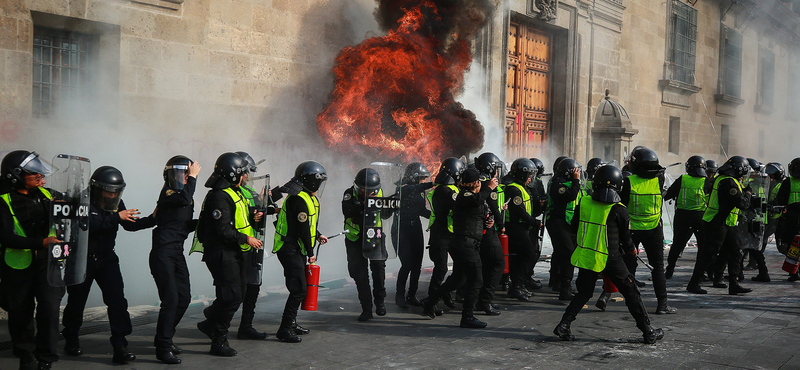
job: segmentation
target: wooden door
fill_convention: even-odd
[[[508,60],[505,123],[506,158],[513,159],[521,157],[541,157],[544,153],[543,145],[546,141],[549,130],[551,113],[551,80],[552,34],[531,25],[512,18],[509,30],[508,41]]]

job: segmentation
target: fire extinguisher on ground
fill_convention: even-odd
[[[302,303],[301,308],[302,310],[311,311],[317,311],[318,296],[320,285],[320,274],[321,270],[320,266],[314,263],[310,264],[306,265],[306,274],[307,290],[306,295]],[[342,232],[328,237],[329,240],[349,232],[347,229]],[[319,259],[319,245],[317,245],[317,259]]]
[[[787,252],[786,257],[782,269],[787,272],[791,274],[796,274],[800,265],[800,235],[796,235],[793,239],[793,241]]]
[[[500,234],[499,237],[504,257],[505,265],[503,272],[505,274],[509,273],[509,251],[508,236],[505,234]]]

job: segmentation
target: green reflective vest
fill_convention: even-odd
[[[441,185],[437,184],[427,193],[426,197],[431,211],[429,221],[428,230],[430,230],[435,220],[436,216],[434,211],[433,202],[433,195],[435,190]],[[453,231],[453,218],[452,220],[453,212],[451,208],[447,215],[447,223],[448,231],[452,233]],[[457,194],[459,193],[459,189],[454,185],[445,185],[452,190]]]
[[[780,182],[776,184],[770,192],[768,203],[774,205],[779,191],[781,186]],[[767,219],[767,223],[768,223],[770,219],[773,220],[780,218],[780,217],[782,213],[780,212],[774,212],[770,211],[769,213],[769,217]]]
[[[566,220],[570,225],[574,216],[574,210],[577,204],[579,204],[581,198],[587,195],[586,191],[582,187],[577,195],[575,200],[571,201],[566,205],[565,216]],[[548,210],[547,219],[550,219],[552,211],[554,206],[550,197],[548,197],[547,204]],[[573,181],[567,181],[563,183],[567,187],[571,187]],[[548,194],[551,185],[552,185],[552,178],[548,185]]]
[[[677,199],[676,206],[677,209],[696,211],[705,211],[708,200],[706,195],[703,190],[706,178],[707,177],[694,177],[686,174],[681,176],[681,188]]]
[[[629,178],[631,188],[628,206],[630,214],[631,226],[631,230],[649,230],[657,228],[661,218],[662,199],[661,190],[658,178],[646,179],[636,175],[631,175]]]
[[[242,185],[240,188],[241,192],[245,199],[249,207],[256,207],[256,206],[255,200],[253,195],[258,193],[253,189],[249,187]]]
[[[729,178],[733,179],[740,192],[742,191],[742,186],[739,181],[729,176],[723,175],[718,175],[715,180],[711,194],[709,198],[708,208],[705,211],[703,218],[704,221],[709,222],[716,216],[719,211],[719,206],[718,185],[721,180]],[[736,226],[738,221],[739,209],[734,207],[730,214],[726,218],[726,225],[732,227]]]
[[[279,212],[274,240],[273,253],[277,253],[283,245],[287,236],[288,230],[287,215],[285,209],[285,205],[288,201],[290,197],[297,196],[302,198],[308,210],[307,220],[310,228],[311,242],[311,246],[305,246],[301,238],[297,238],[297,242],[301,249],[302,255],[307,255],[307,248],[313,248],[316,242],[318,219],[320,209],[319,200],[314,196],[302,190],[298,195],[291,195],[284,201],[284,205]]]
[[[234,226],[238,232],[240,232],[250,237],[255,237],[255,232],[249,221],[249,207],[245,196],[241,193],[230,187],[223,190],[223,191],[230,196],[233,201],[235,206],[234,221]],[[199,241],[196,231],[190,251],[190,253],[198,252],[203,253],[204,249],[203,243]],[[245,243],[240,245],[241,250],[244,252],[250,251],[252,248],[249,244]],[[205,202],[200,210],[204,210]]]
[[[797,179],[793,177],[791,178],[790,179],[790,192],[788,201],[787,205],[800,202],[800,179]]]
[[[531,196],[529,194],[524,186],[517,183],[512,183],[507,186],[512,186],[518,188],[521,194],[522,204],[524,204],[525,210],[529,215],[532,214]]]
[[[9,267],[20,270],[29,267],[33,259],[33,253],[31,249],[27,249],[5,248],[4,253],[4,261]],[[12,216],[14,229],[14,234],[21,237],[27,237],[16,216],[11,203],[10,194],[7,193],[0,196],[1,200],[5,201]],[[42,187],[38,187],[44,196],[52,200],[52,195],[48,190]],[[55,236],[55,231],[51,228],[49,236]]]
[[[503,206],[505,203],[505,186],[507,185],[498,184],[498,186],[496,189],[498,210],[500,211],[502,216],[504,219],[504,223],[509,221],[510,217],[509,213],[503,210]],[[495,227],[497,231],[501,231],[497,228],[500,226],[496,224]]]
[[[602,272],[605,268],[608,257],[608,252],[607,219],[614,204],[598,202],[589,197],[584,197],[581,201],[580,206],[579,223],[577,235],[577,246],[571,257],[571,262],[574,266],[597,272]]]
[[[344,224],[345,229],[349,231],[345,234],[347,239],[351,241],[357,241],[360,237],[361,225],[356,224],[351,218],[346,218]],[[376,214],[375,227],[382,227],[382,221],[380,217],[380,211]],[[383,197],[382,189],[379,189],[377,197]],[[354,188],[352,197],[357,197],[357,193]]]

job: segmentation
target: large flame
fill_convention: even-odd
[[[482,126],[473,113],[453,99],[463,88],[463,78],[472,58],[469,39],[474,32],[485,23],[491,9],[486,0],[381,0],[376,15],[387,30],[387,35],[368,39],[358,45],[342,49],[337,57],[333,68],[335,87],[324,109],[317,116],[318,129],[326,144],[344,152],[360,152],[369,157],[406,162],[420,161],[433,170],[444,157],[467,155],[482,148],[484,132]]]

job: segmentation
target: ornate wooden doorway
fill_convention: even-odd
[[[541,157],[544,153],[543,146],[547,139],[551,122],[551,64],[553,51],[552,42],[552,34],[533,25],[512,17],[509,29],[508,42],[508,60],[505,123],[506,158],[513,159],[521,157]]]

